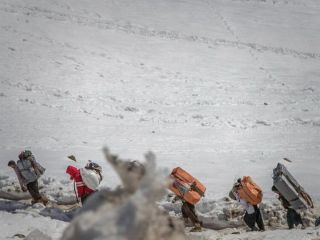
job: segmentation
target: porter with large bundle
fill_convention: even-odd
[[[310,196],[306,193],[304,189],[296,180],[282,163],[278,163],[277,167],[273,170],[273,184],[276,188],[287,201],[289,202],[291,207],[296,210],[301,210],[309,208],[313,208],[313,202]]]
[[[200,201],[201,197],[203,197],[206,190],[206,188],[202,183],[180,167],[175,167],[177,168],[174,168],[170,176],[171,177],[173,181],[169,188],[172,191],[178,196],[187,202],[191,204],[195,204]]]

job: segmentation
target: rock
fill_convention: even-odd
[[[41,230],[36,229],[34,230],[30,233],[29,234],[25,239],[26,240],[52,240],[51,237],[48,236],[40,231]]]
[[[16,234],[15,234],[11,237],[14,238],[21,238],[25,239],[27,237],[25,235],[18,233]]]

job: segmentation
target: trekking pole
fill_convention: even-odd
[[[79,200],[76,190],[76,184],[74,181],[74,191],[76,198],[78,204],[79,204]]]

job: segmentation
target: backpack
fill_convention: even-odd
[[[85,168],[81,168],[80,171],[80,173],[82,180],[86,187],[90,188],[92,190],[97,190],[102,180],[101,174],[98,172],[92,169]]]
[[[206,187],[199,181],[190,174],[178,166],[177,168],[173,169],[173,170],[170,176],[172,180],[172,184],[169,187],[170,190],[185,201],[191,204],[195,204],[200,201],[201,198],[203,197],[206,190]]]
[[[273,170],[273,184],[276,188],[281,194],[289,203],[292,208],[296,210],[299,209],[314,208],[314,206],[313,201],[311,197],[297,181],[283,164],[279,163],[278,163],[277,167]]]
[[[244,176],[241,181],[241,182],[239,186],[238,193],[240,198],[245,200],[249,203],[253,205],[256,205],[262,202],[263,194],[262,189],[254,182],[250,176]]]
[[[34,156],[30,150],[23,150],[19,155],[19,159],[17,163],[17,166],[23,177],[28,181],[33,181],[37,179],[42,175],[43,175],[46,169],[42,166],[36,161]]]
[[[100,182],[101,182],[103,178],[102,173],[102,167],[98,164],[90,160],[89,160],[85,167],[85,169],[90,170],[92,170],[96,172],[100,177]]]
[[[26,159],[32,156],[33,156],[31,151],[29,150],[25,150],[21,152],[20,152],[19,156],[18,156],[20,160]]]

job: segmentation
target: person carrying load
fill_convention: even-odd
[[[229,194],[230,198],[239,202],[243,206],[245,210],[244,221],[250,229],[252,231],[265,231],[265,228],[263,220],[260,209],[259,210],[258,204],[261,203],[263,195],[260,187],[256,184],[253,181],[250,176],[245,176],[241,179],[238,179],[236,183],[234,184],[232,189]],[[256,224],[258,227],[257,229]]]
[[[13,168],[19,181],[22,191],[28,191],[32,197],[32,204],[40,202],[45,205],[49,202],[46,196],[40,194],[39,189],[38,183],[38,179],[44,174],[45,170],[35,159],[35,158],[31,151],[25,150],[19,153],[19,159],[16,164],[16,162],[12,160],[8,162],[8,166]]]
[[[89,160],[89,161],[84,168],[79,169],[73,166],[69,165],[66,170],[66,173],[70,175],[70,179],[75,181],[74,182],[75,192],[77,200],[78,200],[78,196],[80,199],[82,204],[84,204],[87,198],[97,190],[102,180],[102,169],[100,165]]]
[[[172,170],[170,177],[172,179],[172,183],[170,184],[169,189],[176,194],[176,196],[173,201],[180,200],[182,201],[182,205],[181,210],[184,221],[187,224],[190,219],[194,227],[190,230],[193,232],[197,232],[202,230],[202,224],[197,215],[195,211],[195,204],[203,197],[206,190],[205,186],[195,178],[187,172],[181,168],[177,167]]]
[[[278,194],[278,198],[282,205],[287,211],[287,216],[286,216],[289,229],[293,229],[295,225],[296,227],[301,224],[302,225],[302,229],[305,229],[305,227],[300,214],[294,209],[292,207],[289,201],[288,202],[285,198],[274,185],[271,190],[277,194]]]
[[[284,164],[278,163],[276,167],[273,170],[273,186],[275,186],[277,190],[283,197],[285,199],[290,203],[290,208],[301,211],[305,211],[314,207],[313,201],[311,197],[305,190],[298,182],[288,170]]]

